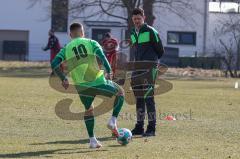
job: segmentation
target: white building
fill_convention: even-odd
[[[63,47],[69,40],[67,29],[69,24],[75,21],[79,21],[84,24],[86,31],[86,36],[98,40],[102,39],[103,34],[110,31],[113,35],[116,38],[120,41],[125,39],[125,32],[127,28],[124,20],[100,14],[98,14],[88,19],[88,15],[92,13],[92,10],[87,10],[82,12],[80,17],[76,17],[74,12],[68,12],[67,6],[71,6],[75,0],[45,0],[38,2],[32,6],[30,0],[5,0],[1,2],[0,9],[0,59],[18,59],[34,61],[49,60],[49,54],[41,50],[42,47],[46,45],[48,37],[48,30],[52,27],[57,31],[56,34]],[[221,18],[221,16],[226,16],[226,12],[235,10],[239,14],[239,4],[235,3],[229,6],[225,5],[220,9],[215,6],[220,6],[218,2],[211,2],[210,9],[215,13],[209,12],[209,0],[192,0],[191,2],[194,7],[190,9],[180,8],[183,14],[181,18],[171,11],[162,7],[155,6],[154,11],[157,18],[155,21],[154,26],[159,32],[165,47],[178,48],[180,56],[193,56],[197,53],[199,55],[210,52],[213,45],[217,45],[212,33],[215,27],[217,27],[217,18]],[[126,13],[121,9],[116,9],[115,14],[127,17]],[[66,14],[58,14],[57,9],[59,7],[64,10],[65,8]],[[22,55],[10,54],[14,52],[17,53],[26,53]],[[100,7],[96,7],[94,10],[100,10]]]

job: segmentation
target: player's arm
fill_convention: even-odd
[[[66,51],[65,47],[61,49],[61,50],[55,57],[51,63],[52,70],[56,73],[56,74],[62,81],[66,79],[67,79],[66,76],[62,71],[60,67],[61,63],[65,60],[65,49]]]
[[[159,59],[160,59],[164,53],[164,48],[162,44],[162,42],[158,33],[155,29],[152,29],[151,32],[150,36],[152,44],[153,44],[154,50],[156,51],[158,58]]]
[[[45,51],[49,50],[50,49],[47,45],[46,47],[42,47],[42,50]]]
[[[110,75],[111,77],[112,72],[111,67],[103,51],[101,46],[95,41],[92,41],[93,51],[96,55],[101,61],[109,77]]]
[[[49,44],[50,46],[50,41],[48,41],[48,44],[44,47],[41,48],[43,49],[41,50],[46,51],[50,49]]]
[[[61,63],[65,60],[65,54],[66,48],[64,48],[66,47],[62,48],[60,52],[56,55],[51,64],[52,69],[56,74],[62,81],[62,86],[66,89],[68,88],[69,84],[68,80],[66,76],[63,71],[62,71],[60,67]]]
[[[51,46],[50,42],[51,44],[51,38],[50,40],[49,38],[48,43],[45,47],[42,48],[43,51],[46,51],[50,49],[50,44]]]
[[[45,51],[49,50],[50,49],[55,48],[53,47],[57,44],[55,43],[58,43],[58,39],[57,38],[53,36],[53,37],[50,38],[46,47],[42,49]]]

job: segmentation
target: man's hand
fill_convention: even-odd
[[[40,48],[43,49],[41,50],[46,51],[44,46]]]
[[[112,80],[113,78],[113,73],[111,71],[110,73],[106,73],[105,78],[108,80]]]
[[[69,85],[69,83],[68,79],[64,79],[62,82],[62,86],[66,89],[64,90],[68,89]]]
[[[161,64],[159,62],[157,65],[157,69],[160,69],[161,68]]]

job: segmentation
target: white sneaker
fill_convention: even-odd
[[[119,137],[118,130],[116,122],[116,118],[112,117],[109,121],[107,125],[108,129],[110,129],[112,132],[115,138],[116,137],[117,139],[118,135]]]
[[[93,139],[90,139],[90,148],[94,149],[98,148],[101,148],[102,146],[100,142],[94,137]]]

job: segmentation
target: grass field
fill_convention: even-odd
[[[0,69],[0,152],[0,158],[46,158],[67,159],[72,158],[85,159],[100,158],[119,159],[152,159],[217,159],[240,158],[240,90],[233,89],[234,81],[229,79],[211,80],[181,80],[179,79],[169,80],[173,85],[173,89],[169,92],[155,97],[158,111],[157,136],[150,138],[134,138],[132,142],[127,146],[119,146],[116,141],[112,140],[110,132],[106,127],[107,121],[111,113],[110,112],[96,118],[96,126],[95,130],[96,134],[102,143],[104,147],[98,150],[94,150],[88,149],[88,140],[85,126],[83,121],[64,121],[57,117],[55,113],[55,104],[60,100],[67,97],[75,99],[71,109],[74,112],[82,111],[83,107],[80,103],[77,95],[69,95],[63,94],[54,90],[49,87],[48,78],[45,67],[39,66],[34,66],[30,68],[5,68]],[[118,123],[120,127],[133,128],[134,124],[134,119],[135,105],[129,105],[125,103]],[[172,121],[161,120],[160,115],[165,113],[178,114],[180,120]]]

